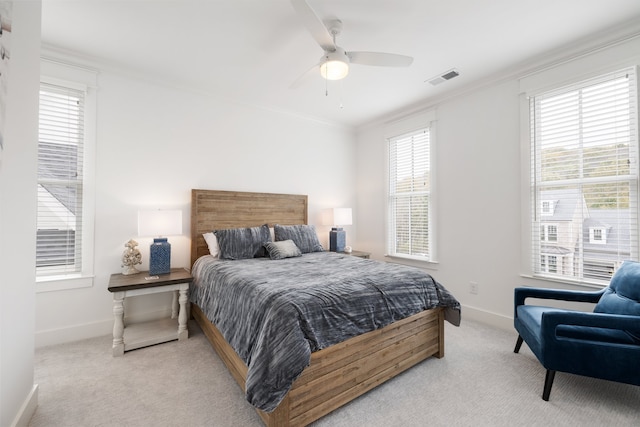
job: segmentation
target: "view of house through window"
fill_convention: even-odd
[[[623,260],[638,260],[638,146],[637,133],[636,78],[633,68],[535,96],[530,99],[532,193],[533,269],[535,274],[595,283],[606,284]]]
[[[78,90],[42,83],[40,93],[39,135],[38,156],[38,198],[36,264],[38,276],[60,275],[80,272],[82,268],[82,247],[83,153],[84,131],[84,92]]]
[[[405,135],[389,139],[389,223],[388,250],[390,255],[412,257],[427,260],[432,260],[430,233],[431,192],[430,163],[430,134],[429,129],[422,129]]]

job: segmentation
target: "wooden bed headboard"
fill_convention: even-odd
[[[307,224],[308,218],[308,204],[306,195],[299,195],[264,193],[224,191],[192,189],[191,220],[191,266],[200,256],[207,255],[209,251],[202,234],[217,229],[221,229],[258,226],[265,224],[271,226],[275,224],[292,225]]]

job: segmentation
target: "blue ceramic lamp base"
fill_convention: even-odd
[[[150,245],[150,251],[149,274],[151,275],[170,274],[170,269],[171,245],[167,240],[167,238],[154,238],[154,242]]]
[[[346,244],[346,232],[341,228],[337,227],[333,227],[330,232],[329,241],[330,239],[330,251],[337,252],[344,252]]]

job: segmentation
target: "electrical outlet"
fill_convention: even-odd
[[[471,294],[477,295],[479,290],[479,286],[477,282],[470,282],[470,286],[469,291]]]

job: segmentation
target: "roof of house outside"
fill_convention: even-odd
[[[542,221],[571,221],[575,219],[575,213],[580,205],[580,192],[576,189],[564,189],[562,190],[552,190],[542,191],[540,194],[540,200],[545,201],[549,200],[555,202],[554,210],[552,215],[542,215]]]

